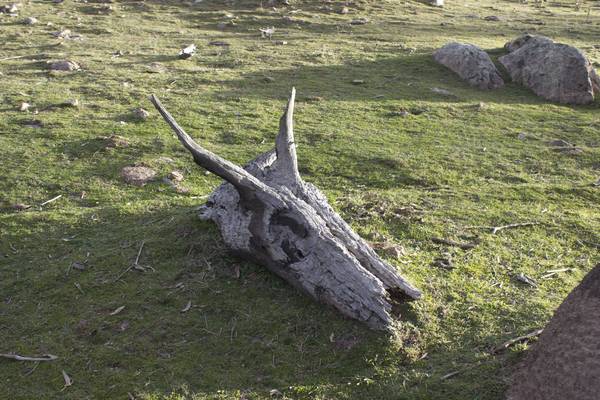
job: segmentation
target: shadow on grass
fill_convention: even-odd
[[[504,388],[499,370],[505,358],[482,357],[481,348],[498,342],[491,332],[481,343],[481,333],[474,326],[453,339],[452,351],[420,340],[422,314],[410,303],[402,307],[404,320],[395,339],[370,330],[307,298],[261,267],[229,256],[214,225],[197,220],[195,208],[167,204],[143,210],[96,209],[79,214],[76,224],[35,210],[14,215],[8,233],[3,235],[0,250],[2,254],[0,290],[4,299],[1,328],[4,348],[20,353],[51,353],[60,356],[60,362],[42,364],[35,372],[36,385],[32,385],[23,365],[2,363],[0,369],[7,388],[17,385],[33,396],[60,393],[60,398],[125,396],[129,393],[166,393],[183,386],[196,393],[251,391],[266,394],[272,388],[296,387],[353,399],[359,395],[395,398],[403,393],[430,398],[485,393],[482,398],[497,399]],[[60,392],[60,371],[64,369],[78,382],[65,393]],[[463,374],[451,380],[438,380],[452,368],[464,369]],[[472,367],[482,364],[490,369],[481,381],[479,368]],[[515,316],[504,315],[498,317],[498,328]],[[531,307],[522,304],[516,314],[531,313]],[[393,375],[382,372],[392,369]],[[372,381],[375,385],[360,385]]]

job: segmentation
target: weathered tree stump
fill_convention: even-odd
[[[405,300],[418,299],[422,294],[403,278],[396,269],[383,261],[372,249],[331,207],[322,193],[313,185],[302,180],[299,174],[293,132],[293,116],[295,91],[293,90],[281,121],[275,149],[259,156],[244,168],[238,166],[208,151],[199,145],[183,130],[155,96],[150,97],[152,102],[186,148],[191,152],[196,163],[227,181],[214,191],[201,211],[201,218],[214,221],[220,229],[224,242],[234,254],[264,266],[294,286],[318,301],[332,306],[345,315],[363,322],[375,329],[385,330],[392,326],[393,318],[392,308]]]

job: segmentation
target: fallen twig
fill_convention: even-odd
[[[509,340],[494,348],[491,352],[493,354],[497,354],[503,351],[517,343],[529,341],[529,340],[538,336],[543,332],[543,329],[539,329],[525,335],[517,337],[513,339]]]
[[[125,306],[121,306],[117,308],[109,314],[109,315],[113,316],[118,314],[125,309]]]
[[[116,283],[123,275],[124,275],[132,269],[137,267],[141,254],[142,251],[145,244],[145,240],[144,242],[143,240],[138,251],[134,264],[131,265],[122,272],[115,280]]]
[[[44,206],[53,202],[61,198],[62,196],[63,195],[59,195],[55,197],[44,202],[40,204],[40,206]]]
[[[442,244],[455,247],[458,247],[464,250],[467,250],[472,249],[477,246],[476,245],[475,243],[462,243],[454,241],[447,239],[432,237],[431,241],[438,244]]]
[[[515,223],[506,225],[498,226],[468,226],[463,229],[482,229],[491,230],[491,234],[495,234],[502,230],[507,229],[530,226],[539,225],[542,223],[538,222],[537,222],[533,221],[535,222]]]
[[[10,354],[0,353],[0,357],[5,358],[12,359],[18,361],[32,361],[36,362],[41,361],[53,361],[57,359],[58,359],[58,357],[54,355],[50,354],[45,354],[41,356],[37,357],[33,357],[23,356],[16,354]]]
[[[23,374],[23,376],[28,376],[30,375],[36,370],[40,363],[38,360],[31,369]]]
[[[522,273],[519,274],[515,276],[515,278],[518,281],[534,287],[537,287],[537,283],[530,277]]]
[[[500,231],[506,229],[529,226],[537,225],[540,223],[538,222],[527,222],[523,223],[517,223],[500,226],[492,227],[492,234],[495,234]]]
[[[182,313],[184,313],[190,310],[192,306],[192,302],[190,299],[184,308],[179,311]]]
[[[563,269],[559,269],[546,271],[546,273],[539,278],[542,279],[547,279],[553,276],[559,274],[557,273],[571,271],[574,269],[572,268],[561,268]]]
[[[18,59],[29,57],[31,56],[29,55],[22,55],[20,56],[13,56],[0,59],[0,61],[4,61]]]
[[[581,240],[577,240],[577,242],[583,245],[586,244],[596,248],[599,248],[600,250],[600,243],[590,242],[592,241]]]
[[[459,374],[462,371],[453,371],[441,377],[440,380],[444,380],[449,379]]]
[[[73,382],[72,378],[63,370],[62,369],[62,373],[64,381],[64,385],[61,391],[63,391],[67,388],[71,386],[72,386]]]

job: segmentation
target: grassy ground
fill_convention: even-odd
[[[55,354],[59,360],[37,364],[0,359],[0,399],[126,399],[263,399],[274,389],[292,399],[501,399],[510,372],[526,347],[521,344],[493,357],[489,350],[501,342],[544,326],[558,304],[599,259],[600,187],[591,185],[600,178],[600,106],[573,107],[551,104],[512,84],[491,93],[474,90],[431,60],[431,51],[451,40],[469,41],[500,56],[504,42],[527,30],[581,47],[593,60],[600,61],[600,5],[590,0],[577,10],[573,1],[549,2],[542,8],[514,1],[453,0],[442,10],[411,1],[354,1],[347,16],[335,13],[343,3],[291,0],[293,6],[274,9],[257,1],[202,1],[195,5],[173,1],[119,1],[107,12],[100,3],[66,1],[58,6],[48,1],[24,1],[18,18],[0,14],[0,255],[0,353]],[[213,224],[198,221],[194,210],[220,181],[194,165],[155,112],[144,122],[130,116],[134,107],[151,108],[146,96],[155,92],[179,120],[205,147],[241,164],[272,147],[279,116],[291,86],[298,89],[296,121],[299,160],[304,178],[321,188],[344,218],[369,241],[401,244],[404,253],[400,260],[381,254],[426,294],[422,300],[408,305],[395,335],[376,333],[310,301],[260,267],[229,257]],[[119,176],[122,167],[140,163],[156,169],[161,177],[176,169],[184,172],[188,193],[179,193],[159,180],[142,188],[126,185]],[[82,72],[49,75],[46,62],[66,58],[82,63]],[[562,138],[584,149],[578,156],[553,151],[546,142]],[[431,243],[431,236],[480,243],[468,251]],[[533,221],[540,224],[493,234],[476,226],[493,226]],[[178,49],[194,41],[199,53],[188,61],[177,60]],[[104,138],[115,133],[128,139],[129,147],[107,148]],[[83,40],[58,40],[51,33],[66,27]],[[455,269],[448,271],[432,265],[437,257],[451,256]],[[133,263],[143,242],[139,264],[153,268],[119,275]],[[273,41],[260,38],[259,27],[276,26]],[[539,281],[535,288],[514,279],[521,272]],[[165,73],[147,74],[149,63],[162,63]],[[69,99],[79,99],[78,108],[51,107]],[[547,270],[572,268],[549,279],[540,279]],[[369,24],[352,27],[350,19],[367,16]],[[27,15],[41,20],[31,27],[19,23]],[[434,86],[452,91],[453,98],[431,92]],[[73,385],[64,389],[63,370],[73,379]],[[228,48],[207,45],[215,39],[230,43]],[[17,111],[22,101],[33,104],[29,112]],[[19,203],[33,206],[18,213],[12,206]],[[58,195],[63,197],[43,207],[39,204]],[[484,21],[487,15],[498,15],[501,21]],[[234,17],[236,25],[217,28]]]

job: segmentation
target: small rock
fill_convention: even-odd
[[[39,21],[34,17],[28,17],[23,20],[23,24],[28,25],[33,25],[38,23]]]
[[[59,39],[70,40],[81,40],[84,38],[79,34],[74,33],[69,29],[63,29],[63,30],[52,33],[53,36]]]
[[[446,255],[439,257],[434,260],[433,265],[444,269],[450,270],[454,268],[454,266],[451,258],[450,255],[446,254]]]
[[[438,94],[451,97],[455,97],[455,95],[451,92],[445,89],[435,87],[430,89],[432,92]]]
[[[527,139],[527,134],[525,133],[519,133],[517,137],[519,140],[523,140]]]
[[[129,321],[125,320],[121,322],[120,322],[117,329],[119,330],[117,331],[123,332],[128,329],[129,325],[130,325]]]
[[[270,396],[275,398],[279,398],[283,396],[283,393],[280,391],[276,389],[271,389],[269,393]]]
[[[136,119],[145,120],[150,116],[150,113],[146,110],[142,108],[135,108],[132,112]]]
[[[558,139],[548,142],[548,145],[554,147],[570,147],[574,146],[570,143],[564,140],[561,139]]]
[[[55,71],[76,71],[81,69],[80,65],[77,63],[73,61],[67,60],[62,60],[60,61],[52,62],[50,65],[50,70]]]
[[[349,13],[349,11],[348,7],[344,7],[346,6],[342,7],[339,11],[339,15],[340,14],[344,15]]]
[[[108,148],[126,147],[130,144],[129,143],[127,139],[121,136],[117,135],[111,135],[110,137],[102,138],[106,141],[105,147]]]
[[[42,128],[44,125],[42,121],[38,120],[32,120],[30,121],[25,121],[23,124],[25,127],[37,129]]]
[[[172,159],[173,158],[162,156],[155,161],[162,163],[166,163],[168,164],[176,162]]]
[[[319,102],[323,101],[323,97],[319,96],[307,96],[305,99],[305,101],[310,102]]]
[[[175,171],[170,172],[168,176],[169,179],[175,182],[179,182],[183,181],[184,177],[183,173],[179,172],[181,171],[173,170]]]
[[[1,6],[0,7],[0,13],[13,14],[17,14],[19,10],[19,5],[15,3],[11,3],[13,4],[8,4]]]
[[[179,55],[178,55],[180,59],[188,59],[194,55],[196,51],[196,47],[195,44],[191,44],[186,47],[181,50],[180,49]]]
[[[259,29],[262,38],[267,38],[270,40],[275,32],[275,28],[273,27],[269,27],[267,28],[261,28]]]
[[[500,19],[499,17],[494,15],[492,15],[484,17],[484,20],[489,21],[496,21],[494,22],[500,21]]]
[[[32,207],[29,205],[24,204],[20,203],[17,203],[12,206],[13,209],[17,211],[23,211],[28,209]]]
[[[69,99],[59,105],[62,107],[70,107],[75,108],[79,107],[79,100],[77,99]]]
[[[365,81],[364,80],[356,79],[352,81],[352,84],[357,85],[361,85],[365,83]]]
[[[386,254],[398,260],[402,259],[401,258],[405,253],[405,251],[403,247],[398,245],[391,244],[388,244],[384,245],[383,250]]]
[[[20,105],[19,110],[23,112],[28,111],[31,105],[30,104],[26,102],[22,102]]]
[[[143,166],[127,166],[122,169],[121,174],[122,177],[126,183],[138,186],[143,186],[147,183],[155,179],[157,173],[153,169]]]
[[[166,72],[166,69],[162,64],[155,62],[148,65],[145,70],[146,73],[162,73]]]
[[[212,46],[227,47],[231,45],[227,42],[221,41],[212,41],[208,43]]]
[[[431,0],[430,3],[430,5],[437,7],[443,7],[444,5],[444,0]]]
[[[404,118],[409,116],[411,114],[406,110],[402,110],[398,111],[393,111],[388,115],[395,117],[397,116],[402,117]]]
[[[59,4],[64,2],[64,0],[53,0],[51,1],[55,4]]]
[[[222,30],[226,29],[227,25],[225,22],[221,22],[217,24],[217,29]]]
[[[277,40],[273,42],[275,43],[273,44],[278,45],[285,45],[289,42],[282,40]]]
[[[359,19],[354,19],[349,23],[352,25],[364,25],[368,23],[370,21],[366,18],[357,18]]]
[[[359,339],[355,336],[347,334],[339,338],[336,337],[333,342],[335,346],[336,347],[343,350],[349,350],[356,346],[359,342]]]
[[[85,262],[80,262],[76,261],[71,264],[71,268],[80,271],[85,271],[86,269],[86,267]]]
[[[266,76],[263,78],[265,82],[270,83],[274,82],[275,80],[276,79],[270,76]]]
[[[178,181],[173,180],[168,177],[164,177],[166,178],[163,178],[163,182],[167,184],[173,188],[177,193],[184,194],[189,193],[189,189],[180,185]]]
[[[52,33],[53,36],[60,39],[68,39],[70,38],[72,33],[71,30],[67,29],[66,29]]]
[[[582,148],[571,146],[567,147],[558,147],[554,148],[554,150],[563,154],[572,155],[579,155],[584,153],[584,151]]]

